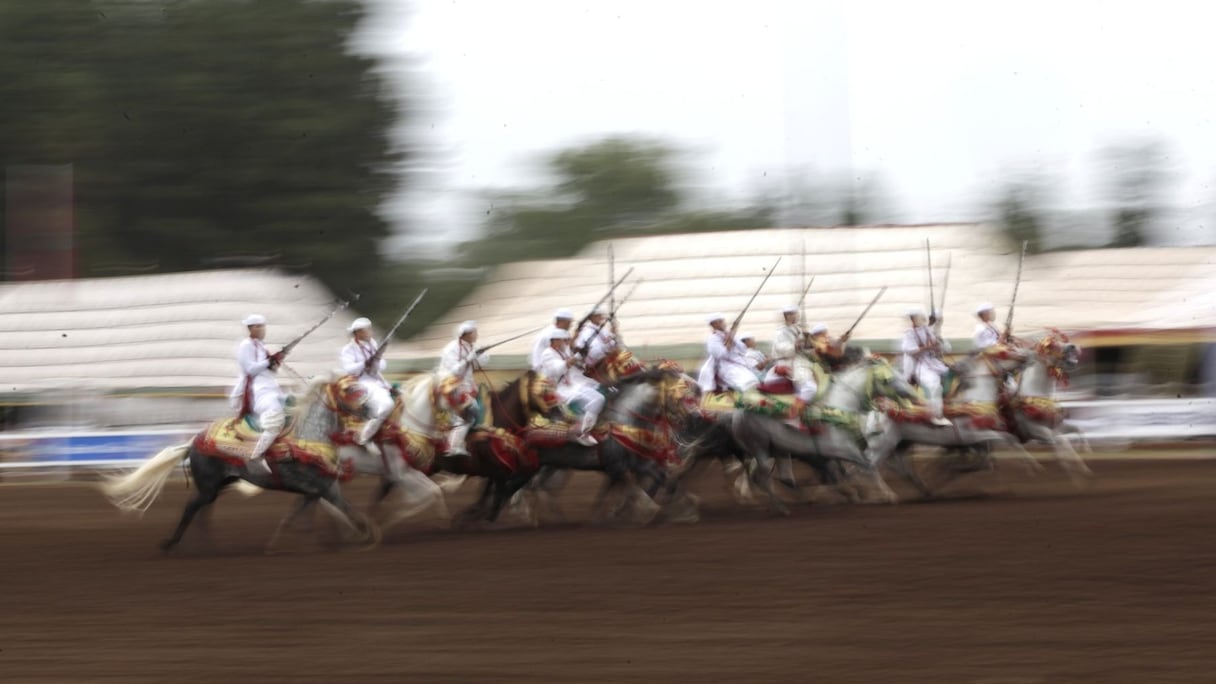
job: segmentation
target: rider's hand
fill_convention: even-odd
[[[270,370],[276,370],[284,361],[286,355],[282,350],[269,356],[269,364],[268,366]]]
[[[848,341],[850,339],[851,333],[847,332],[846,332],[839,338],[839,342],[843,344],[844,343]]]

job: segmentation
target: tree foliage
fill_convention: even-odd
[[[1028,253],[1035,254],[1042,252],[1045,247],[1046,213],[1042,191],[1038,179],[1022,178],[1010,180],[1004,187],[993,209],[996,221],[1002,232],[1017,246],[1026,241]]]
[[[1155,138],[1123,142],[1109,146],[1100,152],[1100,162],[1105,175],[1105,195],[1112,212],[1113,234],[1110,247],[1132,247],[1144,245],[1154,224],[1160,216],[1166,203],[1164,193],[1172,174],[1169,164],[1170,151],[1165,143]]]
[[[647,138],[615,136],[553,153],[544,160],[544,169],[553,180],[550,186],[523,193],[495,193],[486,200],[491,206],[482,238],[464,245],[461,252],[467,264],[477,266],[514,260],[571,256],[591,242],[605,238],[697,231],[733,230],[772,226],[774,212],[764,207],[751,207],[739,210],[693,210],[686,185],[690,179],[683,166],[683,152],[665,143]]]
[[[339,291],[368,287],[380,261],[378,244],[390,231],[376,209],[395,184],[407,151],[393,147],[388,134],[399,115],[374,70],[373,60],[350,52],[349,39],[363,12],[356,0],[199,0],[188,2],[41,0],[0,4],[0,121],[0,164],[74,164],[80,275],[100,275],[116,262],[148,262],[160,270],[184,270],[237,263],[232,257],[261,256],[271,263],[308,270]]]

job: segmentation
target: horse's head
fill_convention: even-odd
[[[1075,369],[1079,363],[1081,347],[1070,341],[1067,335],[1053,327],[1048,334],[1037,342],[1034,347],[1034,352],[1045,365],[1059,373],[1068,373]]]
[[[897,372],[888,361],[877,356],[870,356],[865,359],[869,372],[867,398],[872,401],[877,397],[914,399],[919,396],[916,391],[901,374]]]
[[[338,413],[362,419],[367,418],[369,409],[368,402],[369,396],[367,391],[358,381],[358,377],[351,375],[343,375],[328,385],[324,396],[327,408]]]
[[[559,408],[561,403],[556,390],[556,386],[552,381],[542,374],[529,370],[522,380],[526,404],[529,411],[549,417],[553,412]]]
[[[443,373],[436,376],[434,381],[433,400],[436,409],[458,415],[468,422],[475,418],[477,397],[475,391],[471,390],[456,377],[449,374]]]

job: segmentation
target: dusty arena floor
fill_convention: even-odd
[[[163,558],[154,547],[175,521],[187,491],[176,481],[144,519],[124,518],[85,483],[0,487],[0,682],[23,682],[550,682],[965,682],[979,684],[1070,682],[1216,682],[1216,460],[1157,462],[1097,461],[1095,485],[1078,493],[1056,468],[1032,480],[1010,466],[1004,492],[990,474],[970,476],[950,488],[953,499],[893,506],[801,507],[787,520],[736,506],[726,498],[719,472],[707,472],[694,489],[706,497],[701,524],[618,530],[567,525],[456,533],[423,523],[396,528],[379,548],[365,552],[325,552],[294,536],[298,554],[268,557],[259,551],[291,500],[284,495],[224,496],[214,517],[215,547]],[[577,478],[562,498],[571,517],[583,515],[597,479]],[[367,503],[367,482],[350,487],[354,502]],[[468,501],[469,485],[454,501]]]

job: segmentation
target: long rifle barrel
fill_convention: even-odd
[[[888,288],[884,285],[855,321],[845,333],[845,335],[851,335],[852,332],[885,292]]]
[[[749,300],[747,304],[732,323],[730,331],[732,337],[737,331],[743,317],[776,269],[782,258],[778,257],[772,268],[770,268],[760,285]]]

